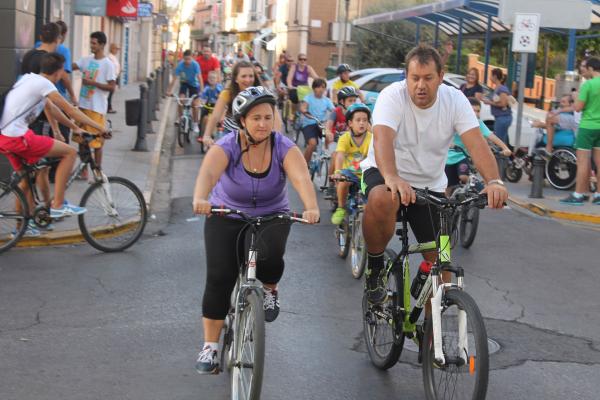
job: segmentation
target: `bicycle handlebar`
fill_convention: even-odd
[[[211,207],[211,214],[220,215],[234,214],[240,216],[242,219],[251,224],[268,222],[276,219],[280,219],[292,222],[297,222],[307,224],[310,222],[308,220],[298,217],[300,214],[292,212],[293,213],[279,213],[271,215],[265,216],[253,217],[249,215],[242,211],[233,209],[218,207]]]
[[[424,204],[431,204],[437,208],[456,207],[472,204],[479,208],[485,208],[488,204],[488,199],[487,194],[483,193],[475,194],[465,199],[454,199],[440,198],[433,195],[427,190],[423,189],[414,189],[416,194],[417,203]]]

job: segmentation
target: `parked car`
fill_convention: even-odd
[[[370,68],[361,70],[353,71],[350,75],[350,79],[356,83],[365,96],[365,102],[372,110],[380,92],[391,83],[404,80],[405,78],[405,73],[403,69],[389,68]],[[332,80],[328,81],[328,87],[330,87],[337,78]]]

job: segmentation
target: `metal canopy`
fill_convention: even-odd
[[[395,21],[406,20],[419,24],[435,25],[447,35],[454,36],[461,34],[467,34],[506,33],[510,33],[510,26],[502,23],[498,17],[498,9],[500,0],[443,0],[434,3],[416,6],[354,19],[353,24],[358,26],[362,25],[382,23]],[[591,24],[600,23],[600,0],[589,0],[592,4]],[[553,33],[568,34],[568,30],[562,29],[552,29],[543,28],[541,30]]]

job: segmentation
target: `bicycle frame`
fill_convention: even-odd
[[[431,314],[434,337],[434,352],[435,358],[441,365],[445,365],[445,358],[443,353],[441,335],[441,317],[442,299],[444,291],[452,288],[462,290],[464,286],[464,271],[462,267],[453,265],[451,259],[451,252],[449,223],[457,205],[440,205],[437,211],[440,217],[440,233],[436,241],[414,244],[410,245],[408,241],[408,224],[406,218],[406,208],[401,208],[401,219],[402,227],[395,232],[399,234],[402,245],[402,251],[388,265],[388,273],[393,269],[401,265],[403,282],[402,295],[403,302],[400,311],[403,323],[401,329],[406,336],[413,339],[420,346],[421,333],[418,329],[417,322],[427,301],[431,297]],[[436,261],[433,265],[430,274],[413,307],[411,305],[409,255],[411,254],[427,252],[437,250],[438,256]],[[462,309],[459,313],[459,338],[458,342],[461,348],[467,348],[467,327],[466,314]],[[457,278],[457,282],[443,282],[440,276],[441,272],[452,272]]]

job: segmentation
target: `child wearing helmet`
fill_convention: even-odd
[[[334,225],[338,225],[342,223],[346,215],[346,211],[345,207],[350,188],[353,183],[359,183],[362,173],[360,167],[360,163],[367,155],[370,143],[372,139],[372,134],[369,130],[370,126],[371,112],[366,105],[358,103],[350,106],[346,113],[346,119],[348,123],[348,131],[341,135],[337,143],[335,162],[335,171],[332,177],[333,180],[339,180],[343,175],[347,180],[337,182],[336,187],[338,202],[338,206],[332,216],[331,221]]]
[[[331,98],[334,104],[338,104],[339,100],[337,96],[341,89],[347,87],[351,87],[355,88],[362,103],[366,102],[365,101],[364,97],[360,91],[358,85],[350,79],[350,73],[352,71],[348,64],[340,64],[336,70],[336,74],[338,75],[338,79],[334,81],[332,85],[332,89]]]

